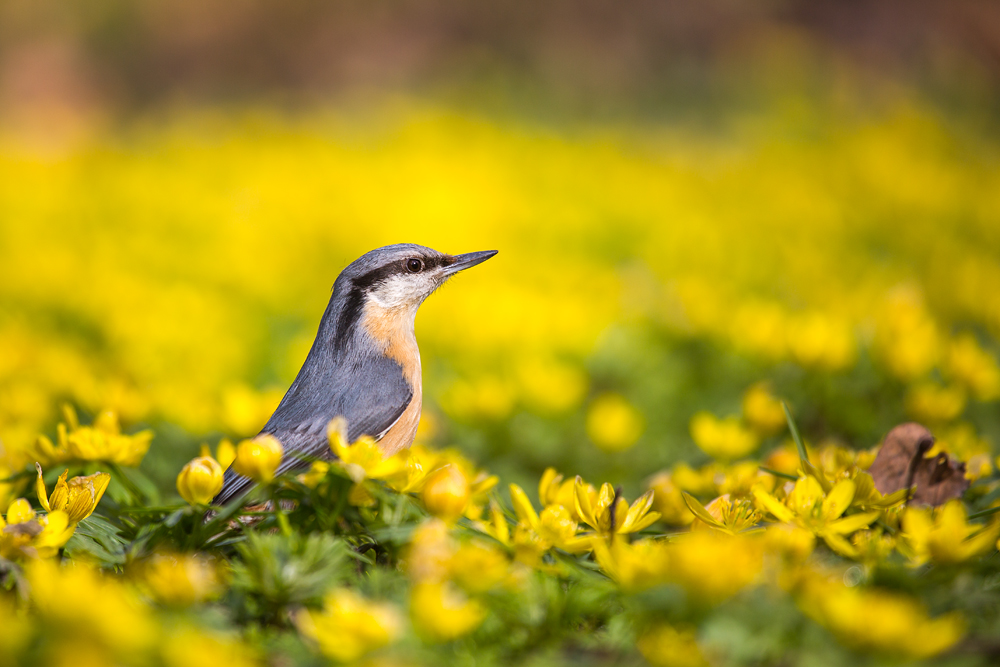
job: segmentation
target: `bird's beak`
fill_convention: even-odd
[[[455,256],[455,261],[444,268],[443,272],[445,276],[449,276],[466,269],[470,268],[487,260],[497,254],[498,250],[488,250],[463,254]]]

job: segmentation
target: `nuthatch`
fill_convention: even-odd
[[[346,418],[348,439],[351,443],[364,434],[377,439],[386,457],[412,445],[421,414],[422,388],[420,356],[414,331],[415,315],[420,304],[452,275],[495,256],[496,250],[451,256],[416,244],[396,244],[372,250],[345,267],[334,283],[332,296],[321,320],[317,336],[300,371],[261,433],[271,434],[284,444],[284,456],[276,474],[309,465],[310,460],[332,458],[326,428],[332,419],[339,416]],[[226,471],[224,485],[214,502],[221,505],[247,489],[253,482],[230,469]]]

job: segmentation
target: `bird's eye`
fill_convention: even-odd
[[[417,273],[421,271],[424,267],[423,263],[420,259],[416,258],[408,258],[405,265],[407,270],[411,273]]]

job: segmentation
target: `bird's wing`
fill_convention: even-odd
[[[284,457],[275,474],[309,466],[312,460],[332,458],[327,432],[328,423],[337,416],[344,416],[348,425],[348,440],[352,442],[364,434],[379,438],[397,421],[414,396],[398,362],[386,357],[369,357],[338,365],[338,371],[324,377],[303,369],[262,431],[274,435],[284,446]],[[225,474],[223,487],[213,503],[220,504],[248,489],[254,482],[238,474],[230,468]]]

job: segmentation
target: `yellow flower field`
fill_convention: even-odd
[[[43,151],[6,136],[0,144],[0,582],[0,650],[3,664],[111,664],[616,665],[941,664],[986,665],[1000,637],[995,591],[1000,420],[1000,144],[909,98],[863,113],[850,105],[773,99],[764,112],[734,111],[712,129],[685,122],[549,125],[395,97],[352,112],[185,109]],[[363,251],[394,242],[414,242],[452,253],[498,249],[497,257],[431,296],[417,318],[426,399],[416,446],[387,459],[369,437],[348,443],[342,422],[329,424],[331,461],[275,477],[284,445],[258,433],[305,358],[337,273]],[[261,483],[248,505],[208,509],[228,465]],[[910,420],[926,425],[936,440],[906,456],[879,444],[894,426]]]

